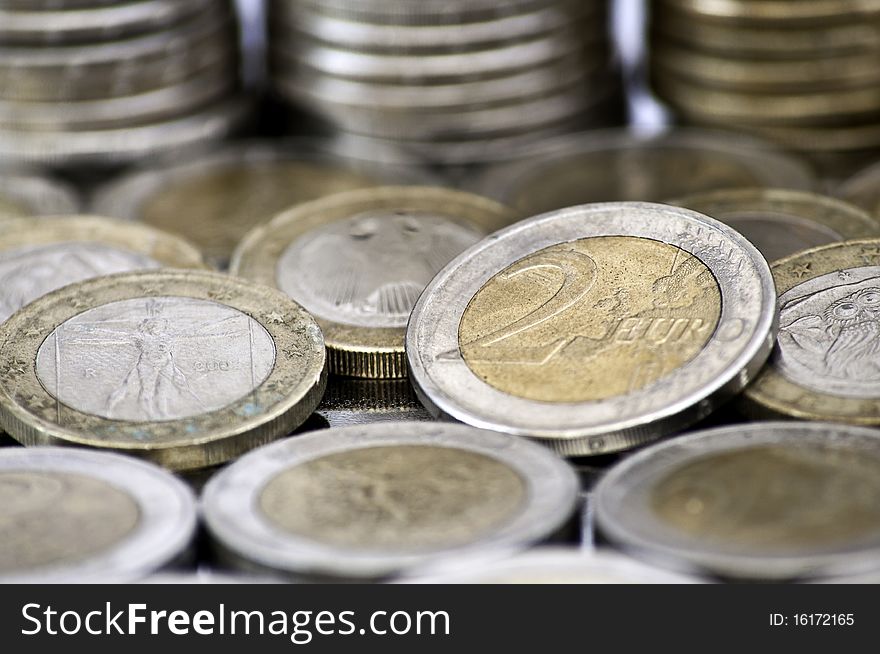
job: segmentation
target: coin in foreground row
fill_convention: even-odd
[[[92,208],[98,213],[139,221],[186,237],[201,248],[209,262],[220,268],[226,267],[236,245],[252,229],[292,206],[343,191],[382,185],[391,181],[408,181],[404,172],[376,165],[360,165],[329,152],[333,144],[316,141],[292,141],[280,147],[256,143],[227,147],[190,161],[141,170],[110,184],[98,192]],[[179,219],[184,213],[187,221]]]
[[[711,192],[673,200],[669,204],[686,207],[712,217],[731,226],[742,234],[758,248],[768,261],[774,261],[807,249],[840,241],[880,236],[880,224],[864,211],[845,202],[821,195],[783,189],[731,189]]]
[[[167,267],[180,268],[204,268],[202,258],[197,250],[181,239],[148,227],[94,216],[59,216],[5,221],[0,235],[0,323],[16,311],[39,297],[68,284],[110,274]]]
[[[75,191],[61,182],[19,172],[0,171],[0,219],[26,215],[50,215],[73,214],[78,212],[80,203]]]
[[[321,326],[328,349],[328,365],[331,373],[356,377],[385,378],[405,377],[404,332],[412,307],[429,281],[453,258],[488,234],[515,221],[512,213],[494,201],[463,192],[427,187],[383,187],[340,194],[295,207],[250,233],[235,252],[231,267],[232,273],[281,289],[313,314]]]
[[[673,584],[692,583],[698,580],[650,566],[619,554],[605,551],[585,554],[573,549],[549,548],[536,549],[512,557],[493,560],[477,559],[471,562],[459,562],[448,570],[432,570],[403,583],[438,584],[578,584],[584,585],[603,584]]]
[[[45,295],[5,322],[0,330],[0,425],[24,445],[63,444],[113,449],[148,458],[172,469],[191,469],[217,464],[292,431],[309,416],[318,403],[326,382],[324,346],[319,327],[305,311],[278,291],[219,274],[197,271],[168,270],[151,272],[125,273],[86,281]]]
[[[659,201],[723,188],[770,187],[810,189],[814,182],[811,173],[803,164],[763,142],[737,135],[681,129],[645,139],[623,130],[600,130],[548,141],[516,162],[493,166],[476,185],[477,192],[497,199],[526,216],[585,203],[609,201]]]
[[[170,474],[152,465],[119,455],[66,448],[8,448],[0,451],[0,570],[0,579],[5,583],[66,583],[103,580],[126,581],[145,576],[184,557],[196,531],[196,502],[186,486]]]
[[[772,270],[779,295],[779,330],[774,354],[769,364],[746,391],[744,408],[752,414],[777,417],[782,416],[880,426],[880,357],[880,246],[880,238],[831,245],[806,251],[775,263]]]
[[[536,438],[568,457],[624,450],[682,428],[711,412],[720,402],[741,390],[767,360],[775,331],[775,293],[768,265],[752,244],[730,227],[690,210],[645,203],[609,203],[574,207],[523,221],[480,242],[460,256],[433,280],[415,306],[407,331],[406,348],[412,379],[421,400],[434,413],[476,426]]]
[[[600,529],[612,542],[642,556],[676,568],[692,567],[726,577],[774,579],[844,575],[880,566],[880,436],[876,430],[825,423],[787,423],[739,425],[690,434],[649,448],[628,458],[608,473],[597,488],[597,518]]]
[[[211,479],[202,495],[202,508],[208,530],[222,551],[239,564],[295,574],[355,578],[380,578],[432,561],[489,551],[520,548],[553,535],[571,515],[577,498],[577,479],[570,467],[547,450],[525,440],[457,425],[407,422],[342,428],[294,437],[250,453]]]

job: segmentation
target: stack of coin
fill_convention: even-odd
[[[834,174],[863,160],[880,149],[880,71],[876,65],[880,50],[880,0],[825,0],[809,2],[734,0],[661,0],[652,4],[651,72],[655,91],[685,120],[693,123],[734,126],[767,136],[791,148],[811,154],[819,165]]]
[[[236,20],[230,0],[145,0],[131,1],[86,0],[25,3],[15,0],[0,0],[0,159],[22,160],[61,165],[85,162],[111,164],[170,149],[177,149],[224,136],[246,112],[241,102],[233,99],[239,76]]]
[[[418,3],[400,0],[330,0],[273,0],[270,4],[270,60],[274,87],[285,100],[323,118],[340,131],[403,145],[440,163],[465,163],[469,157],[478,157],[485,144],[531,139],[571,131],[574,127],[607,122],[619,89],[608,33],[606,0],[430,0]]]

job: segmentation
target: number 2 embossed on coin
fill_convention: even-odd
[[[706,414],[722,396],[739,390],[766,359],[773,330],[775,294],[766,261],[745,239],[729,228],[695,212],[642,202],[586,205],[540,216],[508,228],[468,250],[434,280],[416,305],[407,333],[407,355],[419,397],[435,412],[476,426],[537,438],[568,456],[621,450],[671,432]]]
[[[69,286],[41,298],[4,323],[0,349],[0,421],[11,435],[25,444],[75,444],[119,450],[147,457],[173,469],[190,469],[221,463],[253,447],[289,433],[307,418],[319,401],[326,382],[324,346],[319,327],[305,311],[278,291],[214,273],[164,270],[104,277]]]

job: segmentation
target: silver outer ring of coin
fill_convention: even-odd
[[[5,172],[0,168],[0,196],[12,199],[16,204],[20,204],[31,213],[26,215],[73,215],[78,214],[81,207],[81,202],[76,191],[71,187],[61,182],[27,174],[20,174],[16,172]]]
[[[553,139],[510,153],[510,161],[506,164],[502,162],[491,168],[476,183],[472,190],[506,203],[534,176],[544,168],[561,164],[567,159],[605,152],[619,152],[624,155],[627,151],[676,149],[715,152],[740,162],[769,187],[809,190],[815,188],[815,179],[807,165],[783,152],[772,144],[751,137],[710,130],[676,129],[656,136],[640,137],[625,129],[609,129],[583,132]]]
[[[137,170],[115,181],[110,182],[97,190],[90,205],[91,210],[100,215],[107,215],[130,220],[140,220],[144,203],[163,188],[193,176],[198,176],[231,167],[282,162],[299,162],[341,166],[354,172],[376,175],[389,181],[429,185],[437,180],[402,161],[398,164],[369,163],[362,159],[346,158],[345,147],[333,140],[293,139],[277,141],[245,141],[238,144],[219,146],[198,156],[182,161],[178,158]]]
[[[821,443],[853,441],[870,444],[880,452],[880,433],[875,429],[820,422],[760,422],[735,425],[691,433],[647,448],[625,459],[610,470],[597,485],[594,495],[597,522],[602,533],[619,546],[669,567],[688,570],[701,569],[732,577],[775,579],[789,579],[805,576],[843,576],[878,569],[880,565],[880,542],[872,549],[817,555],[789,556],[755,556],[728,554],[703,546],[666,528],[654,518],[645,502],[646,485],[685,463],[716,452],[724,452],[736,447],[789,444],[795,448],[807,441]]]
[[[592,584],[678,584],[699,583],[705,580],[677,574],[664,569],[650,566],[635,559],[610,551],[585,552],[572,548],[540,547],[514,556],[497,559],[478,558],[455,562],[454,564],[433,566],[422,569],[395,583],[438,584],[556,583]]]
[[[547,450],[525,440],[459,425],[411,422],[390,422],[338,428],[293,437],[249,453],[213,477],[202,492],[201,509],[208,530],[224,549],[245,562],[278,571],[359,578],[377,578],[448,556],[463,556],[496,549],[502,550],[519,549],[550,536],[565,523],[574,510],[578,494],[578,479],[570,467]],[[311,460],[335,453],[370,447],[417,445],[460,449],[484,455],[513,468],[528,485],[527,504],[512,521],[476,543],[425,553],[381,553],[358,551],[327,545],[280,530],[258,516],[257,498],[269,480],[283,471]]]
[[[197,522],[196,498],[183,482],[157,466],[122,455],[73,448],[39,447],[35,448],[7,448],[0,452],[0,471],[28,470],[70,473],[96,478],[119,489],[134,499],[138,505],[139,521],[133,533],[107,551],[78,563],[8,575],[0,575],[1,583],[70,583],[106,580],[118,582],[141,578],[181,557],[194,538]]]
[[[772,351],[777,324],[775,287],[768,264],[755,247],[731,227],[696,212],[653,203],[622,202],[589,204],[540,215],[499,231],[465,251],[437,275],[418,300],[407,327],[406,348],[408,367],[417,395],[433,415],[483,428],[536,439],[566,457],[614,452],[634,447],[681,429],[709,414],[714,408],[743,389],[755,376]],[[525,257],[553,245],[599,236],[624,236],[650,239],[674,245],[696,256],[713,274],[720,290],[722,309],[715,332],[700,352],[686,364],[639,391],[596,402],[548,403],[517,397],[492,387],[477,376],[461,356],[449,357],[450,352],[460,353],[459,324],[472,298],[494,276]],[[682,235],[690,236],[700,248],[681,243]]]
[[[252,105],[247,99],[232,98],[190,115],[171,120],[134,127],[76,132],[51,131],[25,132],[12,129],[0,129],[0,161],[9,161],[69,166],[76,164],[104,166],[128,162],[142,158],[183,151],[227,137],[251,114]]]

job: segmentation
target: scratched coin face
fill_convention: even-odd
[[[156,271],[102,277],[66,287],[37,300],[3,324],[6,336],[0,349],[0,375],[4,380],[0,406],[0,421],[7,432],[25,444],[72,443],[119,450],[148,457],[176,470],[212,466],[270,439],[289,433],[305,420],[318,403],[325,384],[324,348],[320,330],[307,312],[280,292],[217,274],[181,271]]]
[[[183,483],[156,467],[127,457],[67,448],[6,448],[0,454],[0,533],[4,546],[0,552],[0,580],[5,582],[124,581],[146,575],[180,557],[190,545],[196,526],[195,500]]]
[[[772,270],[779,290],[779,332],[771,364],[764,370],[747,393],[745,407],[753,413],[778,415],[861,424],[880,424],[880,402],[876,400],[880,374],[880,346],[875,335],[880,329],[880,310],[874,304],[880,304],[880,240],[863,240],[812,249],[776,263]]]
[[[600,529],[616,543],[670,565],[694,565],[717,575],[765,578],[830,575],[869,566],[878,567],[877,555],[880,545],[880,440],[874,430],[824,423],[756,423],[699,432],[650,448],[612,469],[596,488],[597,517]]]
[[[716,392],[729,383],[740,388],[769,356],[769,336],[773,333],[775,295],[766,260],[740,235],[725,225],[691,211],[644,203],[585,205],[524,221],[472,247],[432,281],[416,305],[407,330],[407,354],[419,397],[437,413],[474,425],[540,439],[565,454],[581,455],[622,450],[684,426],[716,404]]]
[[[277,216],[269,224],[250,233],[237,250],[232,263],[232,273],[280,288],[316,316],[325,333],[331,372],[352,377],[391,378],[407,376],[403,350],[403,333],[414,303],[429,282],[449,261],[487,234],[514,221],[511,213],[493,201],[466,193],[436,188],[410,187],[385,187],[340,194],[298,207]]]
[[[500,548],[518,547],[546,537],[562,525],[571,513],[577,491],[576,476],[566,464],[544,448],[516,438],[455,425],[406,422],[338,428],[312,435],[306,434],[267,447],[243,458],[211,480],[205,490],[204,503],[207,524],[214,539],[244,562],[285,572],[350,577],[382,577],[427,562]]]

